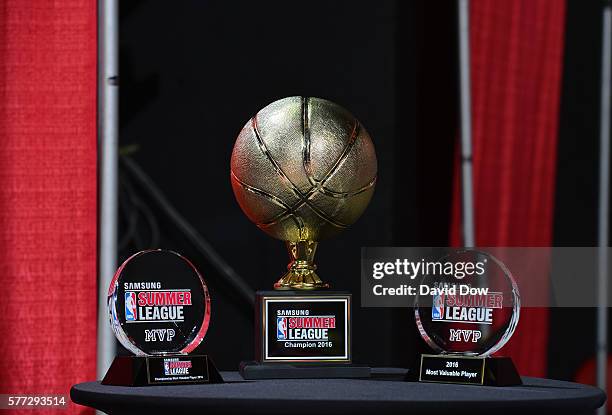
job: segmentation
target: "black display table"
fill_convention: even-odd
[[[598,388],[574,383],[535,378],[523,378],[524,385],[509,387],[489,387],[443,384],[432,384],[405,382],[401,381],[404,371],[397,369],[374,369],[372,379],[325,379],[245,381],[235,372],[223,372],[225,384],[172,386],[126,387],[105,386],[97,382],[80,383],[71,389],[71,398],[76,403],[92,407],[111,414],[161,413],[170,414],[188,413],[195,414],[304,414],[316,415],[348,413],[352,414],[373,413],[380,415],[388,413],[417,414],[510,414],[590,414],[605,402],[605,394]]]

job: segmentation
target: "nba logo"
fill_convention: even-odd
[[[435,295],[433,299],[432,310],[432,320],[442,320],[444,317],[444,297],[438,294],[436,295]]]
[[[277,317],[277,340],[286,340],[287,338],[287,327],[286,318],[284,317]]]
[[[137,321],[136,306],[136,297],[135,292],[125,292],[125,315],[126,321]]]

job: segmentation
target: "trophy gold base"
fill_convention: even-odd
[[[101,383],[105,385],[122,386],[142,386],[184,384],[204,384],[223,383],[223,379],[211,359],[206,355],[166,355],[164,356],[117,356],[110,367]]]
[[[296,242],[286,242],[288,252],[290,261],[287,267],[287,271],[274,285],[274,290],[308,290],[329,289],[329,284],[323,282],[316,273],[316,266],[313,261],[317,246],[317,242],[312,241],[301,240]]]
[[[290,270],[274,284],[274,290],[312,290],[325,289],[329,288],[329,284],[323,282],[314,271],[298,271]]]
[[[457,355],[436,355],[422,354],[418,372],[409,371],[406,378],[407,381],[431,382],[436,383],[448,383],[472,385],[501,386],[513,386],[522,384],[521,378],[510,357],[477,357]]]

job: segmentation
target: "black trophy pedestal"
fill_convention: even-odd
[[[507,357],[488,357],[484,358],[455,355],[434,355],[422,354],[418,372],[407,374],[406,380],[411,381],[442,383],[452,383],[470,385],[503,386],[514,386],[522,384],[521,378],[511,359]]]
[[[306,365],[284,364],[278,363],[270,364],[253,361],[240,363],[239,372],[243,379],[247,380],[270,379],[306,379],[329,378],[369,378],[371,374],[371,369],[369,366],[348,364],[342,365],[330,365],[326,364]]]
[[[211,359],[206,355],[169,355],[165,356],[117,356],[114,360],[101,383],[105,385],[122,386],[140,386],[213,383],[223,383],[223,379]]]
[[[245,379],[302,378],[356,378],[367,377],[371,374],[368,366],[352,365],[351,350],[351,294],[347,292],[322,290],[305,291],[277,290],[275,291],[258,291],[256,295],[255,316],[255,362],[241,362],[240,373]]]

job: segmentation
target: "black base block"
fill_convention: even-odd
[[[247,380],[268,379],[300,379],[323,378],[369,378],[371,375],[371,368],[367,366],[350,364],[345,364],[331,365],[327,364],[305,365],[275,363],[269,364],[252,361],[241,362],[239,370],[242,377]]]
[[[133,356],[117,356],[102,381],[103,385],[126,386],[143,386],[156,385],[179,384],[223,383],[223,379],[211,359],[206,355],[170,355],[168,356],[149,356],[145,357]]]
[[[406,380],[413,381],[443,383],[453,383],[494,386],[508,386],[521,385],[522,381],[510,357],[488,357],[484,358],[455,355],[425,355],[421,355],[419,371],[411,371],[406,375]]]
[[[343,291],[329,291],[325,290],[299,291],[282,290],[278,291],[258,291],[256,295],[255,318],[255,360],[262,363],[275,363],[292,365],[299,363],[320,363],[340,366],[345,363],[351,363],[351,294]]]

